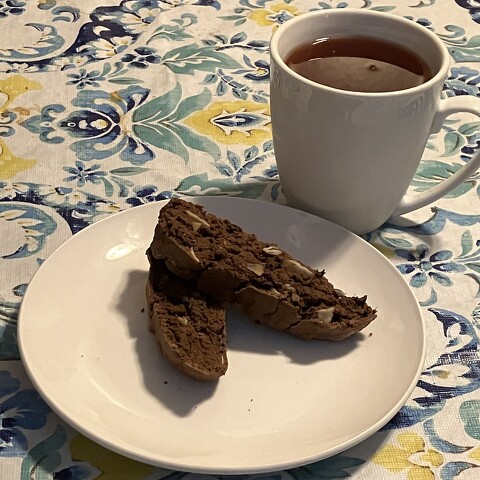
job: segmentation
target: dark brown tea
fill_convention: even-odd
[[[432,74],[427,64],[417,54],[398,45],[370,37],[348,37],[321,38],[311,43],[302,45],[293,51],[286,60],[286,64],[293,70],[304,77],[321,84],[339,89],[360,92],[387,92],[408,89],[426,82],[431,78]]]

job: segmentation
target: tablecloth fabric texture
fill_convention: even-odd
[[[118,1],[0,0],[0,479],[129,480],[203,478],[199,475],[168,471],[126,459],[91,442],[60,420],[33,389],[20,360],[16,338],[16,320],[25,289],[40,265],[56,248],[81,229],[121,210],[179,195],[233,195],[285,203],[277,173],[270,128],[268,39],[279,24],[308,11],[336,8],[358,8],[390,12],[426,26],[446,43],[453,61],[444,96],[467,95],[480,97],[480,3],[476,0],[400,0],[296,1],[266,0]],[[329,478],[421,480],[480,479],[480,356],[478,351],[480,312],[480,178],[479,173],[434,205],[405,216],[404,220],[388,224],[364,237],[390,259],[410,285],[421,306],[427,328],[427,355],[424,373],[407,403],[384,429],[352,449],[309,466],[270,474],[244,475],[237,478],[287,479],[304,480]],[[440,133],[432,137],[411,187],[412,192],[425,190],[451,175],[480,148],[480,121],[476,118],[461,114],[448,119]],[[89,301],[78,291],[78,305]],[[75,284],[75,271],[65,281]]]

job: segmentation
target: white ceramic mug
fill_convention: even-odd
[[[358,234],[363,234],[376,229],[392,216],[397,216],[422,207],[438,199],[467,179],[480,166],[479,153],[452,176],[426,192],[406,198],[405,194],[419,164],[430,134],[439,131],[445,118],[449,115],[460,111],[473,113],[480,117],[480,99],[471,96],[441,99],[441,93],[450,65],[448,50],[437,36],[422,26],[401,17],[378,12],[353,9],[338,9],[307,13],[290,20],[277,29],[270,41],[271,69],[270,95],[272,128],[276,160],[283,189],[289,205],[308,211],[335,222]],[[285,62],[292,50],[316,39],[331,36],[348,36],[373,37],[398,44],[418,54],[429,66],[433,77],[421,85],[399,91],[376,93],[365,93],[341,90],[318,84],[294,72]]]

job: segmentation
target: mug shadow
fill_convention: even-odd
[[[127,277],[116,308],[125,320],[129,336],[135,341],[135,349],[142,374],[145,388],[177,416],[187,416],[201,403],[212,397],[221,379],[216,382],[206,382],[198,381],[180,372],[163,358],[154,335],[148,329],[148,311],[145,290],[148,272],[141,270],[132,270],[127,273]],[[227,310],[227,328],[228,350],[259,353],[266,356],[282,355],[288,358],[290,362],[305,365],[348,355],[366,336],[362,334],[357,334],[341,342],[314,341],[306,341],[256,323],[238,309],[231,308]]]

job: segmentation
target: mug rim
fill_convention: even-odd
[[[401,16],[388,13],[367,10],[351,9],[325,9],[306,12],[291,19],[282,24],[272,35],[269,44],[269,49],[270,55],[277,65],[289,75],[297,80],[314,88],[348,96],[364,97],[373,98],[390,96],[398,96],[421,92],[425,90],[429,90],[433,85],[439,82],[444,82],[450,66],[448,50],[442,41],[433,33],[425,27],[420,25],[413,21]],[[440,59],[441,63],[435,74],[428,80],[422,84],[405,89],[382,92],[363,92],[359,91],[345,90],[318,83],[303,76],[296,72],[288,66],[281,56],[278,49],[279,39],[287,29],[294,28],[297,23],[302,23],[313,17],[333,16],[346,16],[386,18],[399,24],[403,24],[411,28],[415,29],[431,41],[437,48],[441,55]]]

